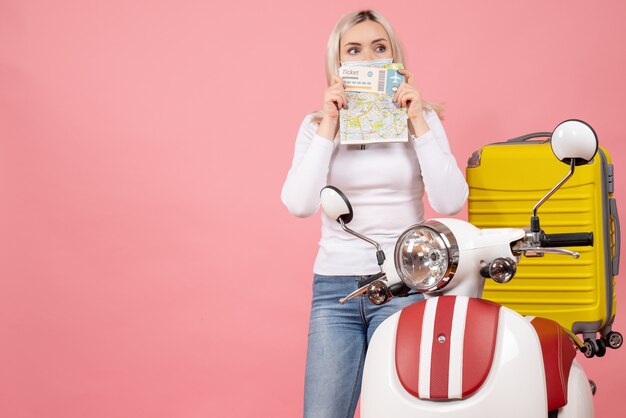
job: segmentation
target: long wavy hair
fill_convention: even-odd
[[[336,24],[331,34],[327,45],[326,56],[326,71],[327,85],[330,86],[333,75],[339,75],[338,71],[340,66],[340,42],[341,38],[349,29],[358,24],[368,20],[378,23],[385,29],[389,38],[391,44],[394,63],[399,63],[404,65],[404,56],[402,48],[398,39],[393,29],[388,21],[379,13],[373,10],[362,10],[347,14],[340,19]],[[443,112],[444,108],[441,104],[423,101],[424,109],[436,111],[440,118],[443,118]],[[319,123],[323,117],[322,112],[320,110],[313,112],[313,121]]]

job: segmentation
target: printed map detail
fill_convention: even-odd
[[[340,109],[340,143],[345,144],[359,144],[389,142],[408,142],[408,131],[406,109],[395,107],[392,95],[369,92],[359,92],[345,91],[349,109]]]

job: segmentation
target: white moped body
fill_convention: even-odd
[[[464,356],[464,342],[473,327],[479,326],[483,320],[480,315],[470,315],[466,307],[469,297],[480,298],[486,280],[478,274],[481,261],[504,257],[512,257],[510,243],[523,237],[526,232],[518,229],[501,229],[481,230],[468,223],[453,219],[436,219],[453,231],[459,242],[461,258],[454,280],[437,295],[426,295],[424,312],[419,349],[413,353],[419,357],[416,374],[418,393],[413,395],[400,382],[397,361],[397,334],[400,317],[407,308],[391,316],[378,327],[371,340],[364,368],[361,398],[361,417],[366,418],[381,418],[385,417],[404,418],[414,417],[427,418],[435,417],[494,418],[539,418],[548,417],[548,398],[542,349],[537,333],[530,320],[505,307],[500,307],[494,339],[492,360],[483,382],[477,390],[467,396],[462,395],[463,373],[473,358]],[[558,418],[593,418],[592,394],[589,382],[583,370],[575,360],[571,364],[567,386],[567,404],[559,409]],[[451,295],[456,295],[451,332],[438,334],[435,328],[438,299]],[[448,398],[431,399],[429,392],[431,381],[438,376],[448,380]],[[449,359],[446,363],[434,362],[433,354],[440,344],[449,344]],[[485,344],[484,350],[492,350],[490,341],[474,341],[473,344]],[[559,364],[551,364],[547,367],[559,367]]]
[[[535,332],[526,319],[511,310],[502,308],[492,369],[482,387],[474,394],[466,399],[440,401],[419,399],[408,393],[400,383],[396,372],[395,355],[395,334],[400,313],[394,314],[379,326],[369,346],[364,370],[361,397],[361,414],[362,418],[383,417],[411,418],[418,417],[512,418],[548,417],[545,379],[540,347]],[[558,418],[593,417],[593,402],[589,383],[581,366],[575,360],[571,367],[568,383],[568,404],[558,410]]]
[[[543,366],[539,343],[532,327],[523,317],[505,308],[501,312],[499,320],[495,352],[489,375],[479,390],[466,399],[456,400],[440,400],[420,399],[412,395],[401,385],[396,370],[396,332],[400,312],[396,313],[380,325],[372,339],[369,347],[364,370],[361,399],[362,405],[361,416],[365,418],[374,417],[394,417],[398,418],[419,417],[427,418],[447,416],[451,417],[512,418],[543,417],[547,416],[546,386],[543,377]],[[460,344],[452,340],[451,344]]]

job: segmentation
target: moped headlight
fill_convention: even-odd
[[[428,220],[407,229],[399,238],[395,247],[394,257],[397,272],[404,283],[409,287],[419,292],[428,292],[441,289],[449,283],[458,267],[459,253],[457,242],[453,234],[445,224],[432,220]]]

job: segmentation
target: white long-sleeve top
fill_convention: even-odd
[[[451,152],[445,132],[435,111],[427,111],[423,113],[430,130],[425,134],[406,143],[368,144],[364,150],[359,146],[340,145],[338,139],[331,141],[316,135],[318,125],[312,121],[312,115],[305,117],[297,135],[293,161],[282,190],[281,198],[291,214],[304,218],[313,215],[320,207],[320,190],[327,185],[332,185],[340,189],[350,200],[354,213],[350,228],[379,242],[383,248],[387,258],[392,258],[395,243],[400,234],[408,227],[423,220],[424,208],[422,199],[425,191],[432,209],[443,215],[452,215],[461,210],[468,196],[468,185]],[[314,272],[321,275],[366,275],[378,272],[375,247],[342,230],[340,225],[322,213],[322,226],[318,252],[314,266]]]

